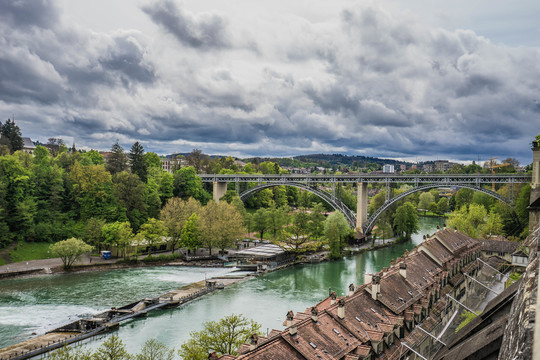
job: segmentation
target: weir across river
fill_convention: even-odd
[[[444,187],[464,187],[482,192],[510,205],[512,204],[513,194],[513,185],[520,183],[530,183],[532,178],[530,174],[392,174],[388,173],[376,174],[368,174],[340,175],[283,174],[279,175],[239,174],[232,175],[206,174],[197,175],[205,182],[213,183],[213,197],[216,202],[224,195],[228,188],[228,184],[233,184],[243,202],[262,189],[280,185],[297,187],[317,195],[335,209],[344,213],[351,227],[356,229],[365,235],[370,234],[375,223],[382,213],[397,201],[415,192]],[[373,214],[368,217],[368,187],[369,183],[384,184],[386,191],[385,203]],[[357,185],[357,210],[356,214],[341,201],[335,186],[342,183],[352,183]],[[509,197],[505,198],[496,192],[481,186],[487,184],[509,184]],[[392,197],[392,184],[411,184],[413,189]]]

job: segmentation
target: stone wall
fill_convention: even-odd
[[[523,276],[523,279],[517,292],[512,306],[510,315],[503,339],[498,359],[502,360],[515,359],[533,359],[533,348],[535,333],[535,319],[538,306],[538,278],[539,272],[538,245],[540,234],[540,227],[526,240],[530,250],[529,263]],[[537,334],[537,342],[540,338],[540,334]]]

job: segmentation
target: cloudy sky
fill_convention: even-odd
[[[509,1],[375,0],[294,0],[0,0],[0,121],[14,116],[24,135],[45,142],[50,137],[59,137],[82,148],[109,149],[116,139],[127,149],[137,140],[148,150],[163,154],[201,149],[206,153],[242,156],[284,156],[324,152],[400,158],[411,160],[446,159],[466,161],[493,157],[516,157],[523,163],[531,163],[530,141],[540,130],[540,3],[536,0]]]

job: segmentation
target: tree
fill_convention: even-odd
[[[330,257],[335,259],[340,257],[344,244],[344,237],[348,235],[351,231],[348,223],[344,215],[340,211],[336,211],[331,214],[328,217],[324,222],[324,235],[330,247]]]
[[[197,214],[193,213],[189,218],[183,227],[181,233],[182,234],[181,239],[181,246],[182,246],[194,251],[195,254],[197,249],[202,245],[201,236],[201,232],[199,224],[199,220]]]
[[[272,202],[272,205],[266,210],[268,228],[273,234],[273,239],[276,239],[278,231],[282,230],[285,220],[285,215],[282,209],[276,207],[275,203]]]
[[[48,149],[50,153],[53,158],[58,156],[60,153],[65,152],[68,150],[66,145],[62,138],[49,138],[47,143],[46,146]]]
[[[95,150],[91,150],[82,154],[83,158],[87,159],[89,163],[89,164],[96,165],[100,165],[105,163],[105,160],[102,154]]]
[[[8,145],[11,154],[19,150],[23,150],[24,144],[21,133],[20,128],[16,125],[14,120],[8,119],[7,122],[0,127],[0,134],[5,137],[8,141]]]
[[[160,218],[163,221],[173,253],[176,245],[180,240],[182,236],[182,230],[185,224],[191,215],[195,213],[201,213],[201,203],[192,198],[186,201],[179,198],[170,198],[161,211]]]
[[[487,238],[492,235],[497,235],[502,233],[503,229],[503,225],[501,216],[495,212],[491,212],[487,218],[484,224],[480,226],[480,232],[483,236]]]
[[[131,172],[139,177],[142,182],[146,183],[147,179],[147,164],[146,160],[143,146],[137,140],[132,146],[128,155],[127,155],[130,161],[131,168]]]
[[[128,158],[123,149],[121,145],[117,142],[111,147],[111,154],[107,157],[106,162],[106,166],[108,171],[113,175],[120,172],[125,171],[128,167]]]
[[[444,197],[443,197],[441,198],[440,198],[437,204],[437,213],[442,215],[446,213],[449,210],[448,199]]]
[[[123,343],[116,335],[114,335],[106,339],[93,355],[93,359],[98,360],[131,360],[131,355],[127,352]]]
[[[55,256],[60,257],[63,263],[63,267],[67,269],[71,268],[74,262],[78,260],[83,254],[88,252],[92,250],[92,246],[88,245],[81,240],[76,238],[69,238],[71,239],[64,240],[51,245],[50,248],[51,253]]]
[[[462,188],[457,191],[455,198],[455,203],[456,201],[455,208],[460,209],[463,205],[467,205],[471,203],[473,198],[474,190],[466,188]]]
[[[148,152],[144,154],[144,156],[145,162],[148,169],[153,168],[163,169],[162,164],[160,157],[156,153],[152,152]]]
[[[186,200],[191,197],[192,197],[198,200],[204,205],[211,197],[209,193],[204,190],[201,178],[197,176],[196,168],[189,166],[177,170],[174,174],[174,191],[173,189],[174,196],[179,197]]]
[[[190,153],[186,155],[186,160],[188,164],[189,165],[194,168],[195,172],[198,173],[202,170],[203,161],[206,157],[207,156],[201,153],[203,152],[199,149],[193,149]]]
[[[430,206],[434,201],[434,199],[433,195],[429,192],[424,192],[420,194],[419,198],[418,209],[424,211],[424,215]]]
[[[114,246],[121,250],[124,258],[126,254],[126,249],[127,245],[130,245],[133,238],[133,232],[129,222],[116,222],[114,223],[105,224],[102,228],[102,232],[104,239],[104,243],[110,246]]]
[[[253,229],[258,232],[260,232],[260,238],[262,242],[264,234],[264,233],[269,227],[267,210],[263,208],[259,208],[253,215]]]
[[[210,201],[203,209],[201,218],[203,238],[203,242],[210,252],[215,246],[223,251],[234,244],[239,237],[246,232],[242,214],[238,211],[236,207],[224,201],[217,203]]]
[[[260,330],[261,325],[240,315],[233,314],[223,318],[216,322],[215,321],[205,322],[201,331],[195,331],[190,333],[191,339],[181,345],[179,352],[180,356],[186,360],[192,360],[207,359],[209,351],[215,351],[221,355],[229,354],[232,355],[237,355],[236,350],[254,334],[258,335],[262,335]]]
[[[144,241],[148,246],[148,255],[151,256],[152,248],[161,242],[162,238],[165,234],[166,230],[162,221],[158,220],[154,218],[150,218],[147,222],[142,225],[137,235],[140,241]]]
[[[126,210],[126,215],[132,226],[136,231],[145,220],[147,215],[147,207],[146,203],[147,191],[145,184],[139,179],[139,177],[126,171],[116,173],[112,178],[114,186],[114,194],[118,200],[119,204],[123,206]]]
[[[418,219],[414,205],[409,202],[407,202],[402,205],[398,207],[394,216],[394,220],[393,224],[395,228],[398,235],[398,240],[409,240],[412,234],[419,231]]]
[[[103,244],[105,240],[102,230],[105,224],[105,220],[96,218],[90,218],[87,222],[83,238],[87,243],[98,249],[98,251],[101,251]]]
[[[321,236],[323,235],[325,226],[325,222],[326,216],[325,218],[324,209],[325,211],[323,204],[317,203],[311,210],[310,220],[310,224],[309,226],[311,235],[317,240]]]
[[[135,360],[174,360],[175,356],[175,350],[168,347],[155,339],[150,339],[145,342],[142,348],[140,353],[135,356]]]
[[[285,229],[284,230],[284,241],[290,251],[292,246],[295,250],[293,251],[298,252],[302,246],[310,240],[309,233],[309,216],[305,208],[300,207],[293,217],[292,224]]]

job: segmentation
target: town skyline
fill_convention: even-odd
[[[458,1],[449,10],[441,0],[426,6],[417,1],[310,3],[310,7],[282,2],[255,5],[243,0],[225,4],[215,1],[118,1],[106,7],[105,2],[59,1],[0,1],[1,48],[0,53],[0,122],[14,117],[24,136],[46,143],[48,137],[58,137],[82,149],[108,150],[117,139],[125,148],[139,140],[148,151],[164,154],[202,149],[204,153],[248,157],[283,157],[319,153],[335,153],[397,159],[406,161],[447,159],[458,162],[513,156],[525,165],[530,163],[530,142],[538,132],[540,67],[536,64],[540,48],[534,16],[540,6],[531,1],[516,7],[498,0],[486,8],[474,2]]]

